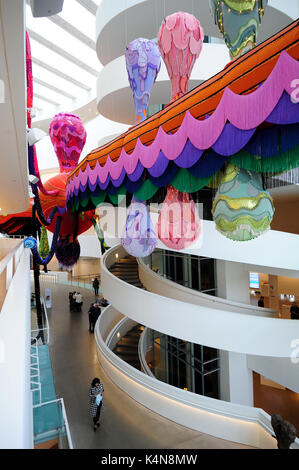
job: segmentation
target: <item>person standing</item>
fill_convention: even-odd
[[[295,301],[294,305],[291,306],[290,311],[290,318],[293,319],[299,319],[299,308],[296,301]]]
[[[92,303],[90,306],[88,313],[89,321],[89,331],[92,332],[93,328],[93,317],[95,308],[94,305],[96,305]]]
[[[83,302],[83,297],[81,293],[77,292],[75,297],[76,307],[76,311],[81,311],[82,306]]]
[[[93,281],[93,287],[95,292],[95,296],[98,296],[99,286],[99,281],[97,277],[95,277],[95,279]]]
[[[92,333],[94,333],[94,328],[98,318],[101,313],[101,309],[97,303],[96,303],[90,308],[89,317],[89,331]]]
[[[100,425],[99,421],[102,407],[103,405],[103,399],[104,387],[99,378],[94,378],[91,383],[91,385],[89,391],[89,395],[90,399],[89,404],[89,413],[91,417],[93,420],[94,428],[95,432]]]
[[[264,298],[265,297],[261,296],[258,302],[258,307],[264,307]]]

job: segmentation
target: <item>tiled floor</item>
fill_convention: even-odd
[[[79,289],[84,297],[82,313],[70,313],[68,301],[68,286],[41,283],[42,294],[45,287],[50,287],[52,291],[52,308],[49,312],[50,334],[50,352],[57,395],[64,398],[66,410],[70,427],[74,448],[89,449],[164,449],[179,448],[185,449],[222,448],[247,448],[245,446],[215,438],[189,429],[172,422],[143,407],[125,394],[106,376],[98,362],[94,337],[88,330],[88,319],[87,312],[90,304],[94,299],[93,293],[87,290]],[[105,402],[105,408],[102,415],[100,428],[94,433],[88,407],[89,403],[88,392],[91,380],[95,377],[100,377],[104,384],[105,390],[104,396]]]

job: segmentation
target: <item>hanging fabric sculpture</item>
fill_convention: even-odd
[[[163,244],[172,249],[181,250],[190,246],[201,234],[201,222],[194,202],[188,194],[180,192],[170,185],[168,185],[167,194],[160,213],[156,227],[156,233]]]
[[[223,175],[217,192],[214,199],[212,210],[213,216],[217,229],[225,236],[235,241],[247,241],[257,237],[269,229],[273,218],[274,210],[273,202],[269,192],[263,189],[262,179],[262,175],[257,173],[237,168],[235,165],[229,164],[226,169]]]
[[[134,102],[136,113],[136,119],[135,124],[145,120],[147,116],[147,109],[150,97],[151,90],[159,72],[161,64],[161,58],[159,50],[157,46],[153,41],[143,38],[138,38],[128,44],[125,54],[126,64],[130,86],[133,93]]]
[[[144,201],[140,201],[133,197],[129,208],[125,227],[122,233],[121,242],[126,251],[133,256],[138,257],[145,257],[150,255],[155,250],[157,243],[157,238],[151,221],[149,212],[145,202]]]
[[[177,12],[165,18],[160,27],[158,34],[158,44],[162,57],[164,61],[171,81],[172,91],[171,102],[182,96],[188,91],[188,83],[195,61],[199,56],[201,51],[204,38],[204,32],[199,22],[195,16],[185,12]]]
[[[102,256],[105,252],[105,251],[109,249],[110,247],[105,243],[103,230],[101,228],[99,222],[100,218],[97,214],[92,218],[92,222],[99,241],[101,246],[101,250]]]
[[[27,125],[30,129],[31,127],[31,110],[33,106],[33,83],[32,68],[32,64],[31,49],[29,36],[27,30],[26,32],[26,72],[27,94]]]
[[[261,23],[268,0],[210,0],[210,7],[213,14],[215,23],[222,34],[228,48],[229,48],[231,59],[236,59],[248,51],[255,47],[259,24]]]
[[[183,12],[177,12],[164,19],[158,33],[158,45],[169,75],[171,81],[172,91],[171,102],[182,96],[188,91],[188,83],[195,61],[199,57],[201,50],[204,37],[204,33],[199,21],[193,15]],[[180,250],[189,246],[200,236],[201,230],[201,223],[193,200],[185,193],[179,191],[169,184],[166,197],[161,210],[156,228],[156,232],[160,240],[168,247],[176,250]]]
[[[40,239],[39,248],[38,250],[40,255],[43,259],[47,257],[49,253],[50,249],[49,250],[49,245],[48,241],[47,232],[46,228],[42,226],[41,229],[41,235]]]
[[[43,214],[46,219],[50,218],[54,208],[57,207],[64,208],[66,203],[65,193],[67,180],[69,172],[73,170],[78,163],[79,158],[86,141],[86,132],[82,123],[79,117],[72,114],[61,113],[56,115],[50,123],[49,132],[50,138],[55,150],[59,163],[60,173],[46,181],[44,185],[46,191],[50,192],[54,190],[55,195],[49,196],[40,191],[39,197]],[[94,210],[75,214],[68,210],[63,215],[56,213],[52,219],[51,223],[47,224],[47,229],[54,233],[58,215],[62,217],[59,232],[59,237],[55,253],[60,265],[65,268],[70,269],[76,262],[80,255],[80,247],[77,236],[90,228],[94,214]],[[41,218],[39,213],[40,223],[44,222]]]
[[[274,213],[273,201],[268,192],[263,189],[262,178],[261,174],[241,169],[232,164],[228,165],[222,178],[215,197],[212,210],[217,229],[228,238],[237,241],[246,241],[257,237],[264,232],[269,229]],[[264,13],[264,8],[267,4],[267,0],[249,0],[245,2],[241,0],[210,0],[210,7],[213,12],[215,21],[224,37],[226,44],[229,49],[231,58],[234,60],[255,47],[258,28]]]

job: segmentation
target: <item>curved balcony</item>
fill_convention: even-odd
[[[120,245],[107,251],[101,261],[102,290],[104,296],[112,303],[115,308],[133,320],[150,328],[186,341],[228,351],[263,356],[268,356],[285,358],[290,357],[292,340],[299,332],[299,327],[291,320],[269,317],[256,313],[248,306],[234,302],[225,302],[221,299],[213,298],[210,305],[207,299],[198,294],[198,299],[196,305],[192,300],[186,303],[188,293],[184,292],[184,301],[165,296],[169,295],[173,296],[173,290],[169,293],[169,287],[170,281],[160,278],[161,290],[164,296],[137,288],[114,276],[109,270],[116,258],[125,256],[126,252]]]
[[[175,422],[192,429],[224,439],[260,448],[276,448],[276,442],[272,436],[271,417],[261,409],[232,403],[207,397],[174,387],[136,369],[119,358],[111,351],[117,332],[124,330],[127,320],[120,312],[110,305],[102,313],[96,325],[95,336],[98,358],[105,372],[118,387],[143,406]],[[297,438],[292,448],[299,448]]]
[[[181,11],[183,6],[184,11],[194,14],[200,21],[206,35],[218,38],[222,38],[220,33],[213,20],[209,7],[209,2],[186,0],[182,4],[181,0],[162,1],[158,0],[127,0],[124,2],[112,2],[108,0],[102,0],[97,11],[96,24],[96,49],[99,60],[104,65],[122,55],[125,47],[129,42],[138,37],[153,38],[157,36],[157,32],[164,17],[177,11]],[[297,2],[295,1],[282,2],[278,0],[269,0],[265,12],[264,18],[259,30],[258,43],[262,42],[266,39],[280,30],[297,18],[299,13]]]

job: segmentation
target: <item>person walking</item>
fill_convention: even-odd
[[[94,427],[94,431],[98,430],[97,429],[100,425],[99,421],[100,419],[101,410],[103,405],[103,401],[104,387],[99,378],[94,378],[91,383],[91,385],[89,391],[89,395],[90,399],[89,404],[89,413],[91,417],[93,420]]]
[[[95,292],[95,296],[98,296],[99,286],[99,281],[97,277],[95,277],[95,279],[93,281],[93,287]]]

